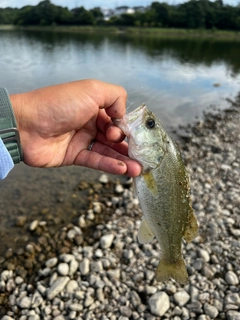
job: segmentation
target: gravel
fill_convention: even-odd
[[[240,320],[240,295],[239,291],[240,269],[240,128],[240,113],[238,101],[227,110],[206,115],[204,120],[186,129],[187,134],[179,141],[184,159],[191,179],[191,188],[193,205],[199,224],[199,236],[191,243],[183,245],[183,253],[186,261],[189,277],[189,284],[183,287],[174,281],[159,284],[155,279],[155,272],[159,259],[160,248],[156,240],[148,244],[140,245],[136,239],[142,213],[133,194],[131,181],[100,174],[99,181],[92,183],[80,181],[78,190],[74,190],[74,200],[80,195],[80,190],[85,190],[89,203],[85,211],[78,212],[76,201],[74,207],[76,220],[53,233],[49,227],[49,220],[34,220],[29,223],[28,230],[36,237],[36,241],[27,244],[25,249],[20,247],[16,253],[9,249],[1,262],[0,285],[1,320],[18,319],[22,320],[53,319],[119,320],[190,319],[205,320],[216,319]],[[29,222],[19,218],[19,227]]]

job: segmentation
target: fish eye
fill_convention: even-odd
[[[150,118],[146,120],[146,127],[150,129],[153,129],[155,126],[155,120],[152,118]]]

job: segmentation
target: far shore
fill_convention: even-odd
[[[0,31],[9,30],[40,31],[63,32],[86,33],[109,33],[116,34],[139,35],[143,36],[154,37],[189,38],[206,38],[216,40],[233,40],[240,41],[240,31],[215,30],[197,29],[175,29],[161,28],[139,27],[128,27],[106,26],[41,26],[28,26],[0,25]]]

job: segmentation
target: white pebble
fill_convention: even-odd
[[[78,225],[82,228],[84,228],[86,225],[86,221],[84,217],[84,216],[81,215],[78,220]]]
[[[43,300],[43,299],[39,292],[37,291],[35,291],[32,298],[32,308],[36,308],[40,306],[42,304]]]
[[[83,248],[83,251],[84,257],[89,258],[89,259],[92,258],[93,254],[93,247],[89,246],[87,246]]]
[[[4,270],[1,274],[1,279],[6,282],[8,279],[12,278],[13,274],[13,271],[11,270]]]
[[[102,174],[99,178],[99,182],[103,184],[105,184],[109,182],[109,179],[107,175],[106,174]]]
[[[123,254],[124,258],[128,259],[129,260],[133,258],[134,254],[133,250],[129,249],[130,250],[124,250]]]
[[[75,238],[76,234],[76,231],[74,229],[70,229],[67,233],[68,240],[69,238],[70,240]]]
[[[51,314],[52,313],[52,309],[50,305],[48,305],[44,307],[43,310],[43,314],[46,315],[46,316]]]
[[[173,297],[174,297],[175,302],[181,307],[185,305],[189,300],[190,298],[190,296],[186,291],[182,290],[184,291],[179,291],[175,293]]]
[[[58,315],[54,317],[53,320],[65,320],[65,317],[62,315]]]
[[[51,273],[51,269],[46,267],[47,268],[45,268],[41,270],[39,270],[39,274],[42,276],[46,277],[47,276]]]
[[[101,203],[99,202],[93,202],[93,212],[97,214],[101,213],[102,209]]]
[[[37,290],[43,295],[45,295],[46,291],[47,290],[45,286],[43,286],[39,281],[37,284]]]
[[[93,297],[89,296],[87,296],[85,300],[84,305],[86,308],[90,306],[94,301]]]
[[[66,292],[69,293],[73,293],[79,286],[76,280],[70,280],[66,286]]]
[[[103,257],[103,253],[101,249],[97,249],[95,252],[95,257],[99,258]]]
[[[103,269],[102,263],[99,259],[98,261],[92,261],[91,264],[91,271],[94,272],[101,272]]]
[[[107,274],[109,277],[109,278],[114,279],[119,279],[120,277],[120,269],[111,269],[113,270],[109,270],[108,269]]]
[[[69,267],[69,275],[71,275],[75,274],[75,273],[77,270],[79,266],[78,261],[77,263],[76,259],[72,259],[70,262]]]
[[[71,311],[69,314],[68,318],[71,320],[76,319],[76,315],[77,315],[76,311]]]
[[[41,221],[37,224],[42,227],[47,225],[47,222],[45,221]]]
[[[114,235],[112,234],[108,234],[103,236],[102,236],[100,240],[100,244],[102,249],[106,249],[110,247],[111,247],[114,237]]]
[[[29,309],[31,305],[31,299],[29,297],[25,296],[25,297],[19,299],[18,303],[17,303],[20,308],[25,309]]]
[[[239,280],[236,274],[232,271],[228,271],[225,276],[225,278],[226,282],[230,285],[237,285],[239,282]]]
[[[86,219],[89,220],[94,220],[95,217],[94,212],[92,209],[89,209],[87,212],[87,214]]]
[[[210,258],[210,256],[207,250],[201,249],[199,251],[200,258],[201,256],[205,262],[209,262]]]
[[[36,314],[34,315],[30,315],[32,316],[28,317],[28,320],[40,320],[40,317]]]
[[[78,312],[83,310],[83,305],[81,304],[76,303],[72,303],[69,307],[69,309],[73,311],[77,311]]]
[[[39,223],[39,221],[37,220],[33,220],[35,221],[32,221],[29,227],[30,232],[31,231],[34,231],[37,227]]]
[[[70,279],[70,278],[66,276],[67,277],[61,277],[56,280],[47,291],[47,299],[51,300],[57,296],[65,287]]]
[[[121,184],[117,184],[115,188],[115,192],[119,194],[124,192],[124,189],[122,185]]]
[[[52,257],[54,258],[48,259],[45,263],[46,267],[51,268],[52,268],[57,265],[58,259],[56,257]]]
[[[75,259],[74,255],[70,254],[63,253],[65,254],[61,254],[59,258],[60,258],[61,261],[68,263],[73,259]]]
[[[80,263],[79,265],[80,271],[82,275],[87,275],[90,271],[90,262],[88,258],[84,258]]]
[[[63,262],[64,263],[60,263],[57,268],[58,273],[63,276],[64,276],[68,275],[69,271],[69,265],[67,263]]]

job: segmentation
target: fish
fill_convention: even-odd
[[[142,167],[142,173],[133,179],[134,188],[139,200],[139,202],[143,215],[138,233],[138,241],[142,244],[149,243],[155,236],[159,243],[161,252],[160,259],[156,272],[156,281],[163,282],[172,279],[184,285],[188,283],[188,276],[182,252],[182,241],[191,242],[198,234],[198,223],[191,204],[190,189],[190,184],[188,175],[181,156],[180,151],[176,143],[170,136],[157,116],[143,104],[135,110],[123,116],[123,118],[114,120],[114,124],[121,129],[126,136],[128,141],[128,153],[130,158],[134,159],[140,163]]]

